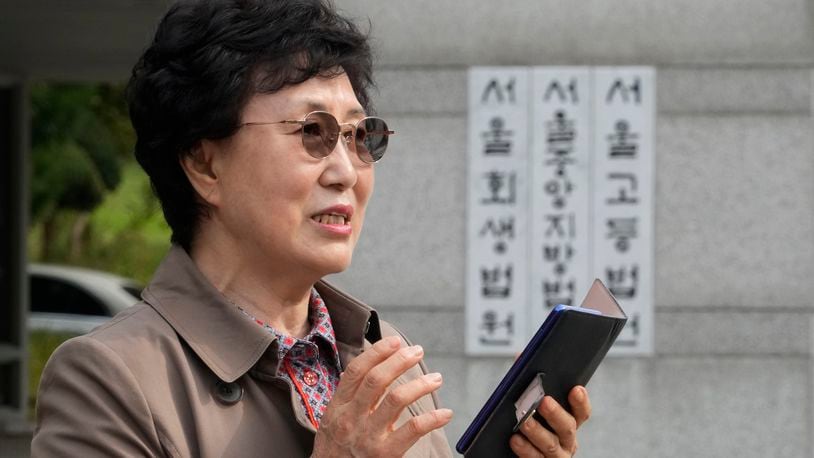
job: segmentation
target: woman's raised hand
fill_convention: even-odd
[[[419,362],[423,356],[423,349],[419,346],[400,348],[401,340],[394,335],[381,340],[353,360],[341,375],[340,382],[321,420],[314,444],[313,457],[363,457],[402,456],[421,437],[447,424],[452,419],[452,411],[448,409],[437,409],[411,418],[408,422],[395,429],[394,424],[403,410],[418,399],[437,390],[442,385],[442,377],[439,373],[428,374],[392,389],[385,395],[387,388],[400,376]]]

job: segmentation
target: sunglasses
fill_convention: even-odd
[[[250,122],[241,124],[240,126],[279,124],[299,124],[301,128],[302,143],[307,153],[315,158],[325,158],[334,150],[340,136],[350,149],[354,150],[361,160],[366,163],[374,163],[380,160],[385,153],[388,143],[388,137],[396,132],[389,130],[385,121],[377,117],[366,117],[354,124],[348,123],[340,124],[332,114],[322,111],[314,111],[307,114],[303,120],[286,120],[274,122]]]

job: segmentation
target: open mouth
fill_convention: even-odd
[[[349,218],[344,215],[331,213],[332,214],[321,214],[313,216],[312,219],[318,223],[322,224],[335,225],[345,225],[349,222]]]

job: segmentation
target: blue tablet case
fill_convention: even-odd
[[[619,305],[601,281],[595,280],[585,299],[580,307],[558,306],[552,311],[457,443],[456,450],[468,457],[489,457],[514,456],[509,446],[509,440],[519,422],[532,413],[540,398],[541,391],[551,396],[567,409],[571,410],[567,399],[569,391],[576,385],[586,385],[626,323],[627,318]],[[541,417],[537,414],[536,419],[545,425]]]

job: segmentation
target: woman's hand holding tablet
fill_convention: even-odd
[[[612,295],[599,280],[595,280],[580,308],[561,304],[553,309],[458,442],[455,449],[468,457],[527,456],[563,457],[574,455],[577,446],[576,429],[590,417],[590,402],[584,387],[625,325],[627,318]]]

